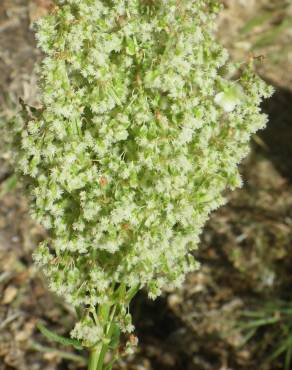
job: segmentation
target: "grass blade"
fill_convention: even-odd
[[[273,12],[267,12],[267,11],[253,17],[249,20],[246,23],[241,29],[240,32],[241,35],[244,35],[250,33],[255,27],[260,26],[269,21],[273,18],[274,15]]]
[[[288,346],[285,358],[285,364],[284,369],[286,370],[290,370],[291,361],[292,357],[292,337],[289,337]]]
[[[287,342],[290,342],[286,339],[287,340],[282,341],[278,348],[271,354],[272,355],[268,357],[268,361],[270,361],[277,358],[278,357],[287,350],[289,343]]]
[[[240,326],[245,329],[251,328],[254,328],[268,325],[277,323],[278,321],[279,323],[279,317],[274,317],[270,318],[266,318],[257,320],[252,320],[246,323],[244,323]]]
[[[253,45],[253,49],[258,49],[269,46],[273,44],[274,44],[277,39],[282,33],[283,31],[291,25],[291,20],[289,19],[285,19],[280,25],[276,26],[275,26],[271,29],[263,34]]]
[[[252,330],[251,328],[243,338],[240,344],[241,347],[245,345],[255,334],[257,330],[257,328],[253,328]]]

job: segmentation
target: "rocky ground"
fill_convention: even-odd
[[[230,195],[229,203],[213,215],[206,228],[197,257],[202,263],[201,271],[189,275],[183,289],[153,302],[148,302],[142,294],[137,297],[133,308],[140,344],[138,354],[118,364],[118,369],[189,370],[267,370],[284,369],[285,353],[270,362],[269,356],[289,333],[289,326],[285,321],[277,302],[283,302],[286,312],[292,312],[291,288],[292,278],[291,226],[292,222],[292,61],[292,20],[291,2],[282,0],[226,0],[220,23],[219,34],[234,59],[245,60],[252,55],[259,58],[258,68],[260,74],[277,88],[275,95],[263,108],[271,116],[267,129],[254,138],[251,154],[242,167],[245,186]],[[74,315],[69,307],[48,292],[43,278],[32,265],[31,254],[37,243],[44,238],[44,231],[30,220],[26,203],[17,190],[9,167],[9,155],[5,148],[6,135],[2,125],[17,109],[18,96],[22,97],[31,104],[35,104],[37,87],[34,66],[40,55],[36,49],[31,23],[48,10],[50,0],[1,0],[0,8],[0,129],[3,134],[0,140],[0,350],[0,370],[59,370],[84,368],[80,354],[58,347],[44,339],[36,328],[36,322],[41,321],[61,334],[66,334],[70,329]],[[252,326],[244,314],[247,311],[267,313],[278,325]],[[256,329],[245,345],[245,335],[251,329]],[[267,311],[266,305],[274,305],[272,311]]]

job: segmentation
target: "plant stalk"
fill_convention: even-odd
[[[105,357],[109,348],[109,344],[112,337],[113,331],[114,325],[113,327],[113,322],[116,310],[116,306],[114,306],[113,309],[111,316],[109,320],[110,321],[109,326],[106,333],[106,339],[107,339],[106,343],[103,344],[100,352],[97,366],[96,370],[103,370],[103,368]]]
[[[97,365],[99,361],[99,359],[100,347],[95,347],[90,350],[90,352],[88,366],[88,370],[97,370]]]
[[[97,364],[97,368],[96,366],[95,370],[103,370],[104,360],[105,360],[105,356],[108,350],[108,346],[107,344],[103,344],[102,348],[101,348]]]

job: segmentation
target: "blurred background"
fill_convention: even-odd
[[[224,8],[219,20],[218,37],[228,49],[233,59],[245,61],[252,56],[258,60],[257,66],[259,74],[276,88],[276,93],[262,108],[270,117],[268,127],[253,138],[250,155],[240,168],[244,179],[244,187],[229,195],[229,204],[213,214],[205,229],[197,256],[202,264],[200,271],[189,275],[182,289],[153,302],[148,302],[142,293],[137,297],[132,308],[140,344],[136,355],[125,359],[118,364],[117,369],[146,370],[292,370],[292,133],[292,0],[223,0]],[[60,334],[68,334],[75,314],[60,300],[48,292],[44,280],[32,264],[31,254],[37,243],[45,237],[44,231],[30,220],[25,199],[19,193],[17,181],[9,165],[9,151],[5,148],[9,135],[5,129],[5,124],[19,108],[18,98],[22,97],[29,105],[37,104],[37,90],[35,64],[42,57],[36,49],[31,24],[50,9],[50,0],[0,0],[0,370],[60,370],[85,368],[80,355],[69,348],[61,348],[43,338],[34,325],[39,321]]]

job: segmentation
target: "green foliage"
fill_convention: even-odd
[[[284,361],[283,370],[290,370],[292,362],[292,307],[291,303],[283,301],[266,302],[261,306],[259,306],[253,310],[243,311],[240,320],[237,324],[237,326],[241,331],[243,335],[242,345],[244,345],[258,334],[260,330],[264,330],[270,333],[270,338],[269,343],[271,347],[267,349],[271,353],[268,357],[267,361],[269,362],[281,356],[283,357]]]
[[[109,342],[109,347],[113,349],[116,349],[120,342],[120,339],[121,331],[118,325],[114,324],[113,327],[113,335],[112,335],[110,343]]]
[[[287,8],[292,5],[286,1],[273,4],[267,9],[262,11],[251,18],[245,24],[240,31],[241,37],[246,38],[250,36],[253,50],[260,49],[272,46],[276,46],[277,42],[287,29],[288,30],[292,25],[292,18],[287,10]],[[256,31],[257,27],[260,30]]]
[[[254,75],[252,65],[243,65],[233,81],[226,79],[223,71],[234,70],[234,66],[228,62],[228,53],[214,38],[216,16],[219,8],[217,0],[111,0],[58,0],[52,13],[39,21],[37,32],[38,45],[46,56],[40,67],[41,109],[34,109],[23,104],[23,113],[15,127],[15,163],[27,186],[33,217],[48,230],[49,239],[40,245],[34,255],[34,260],[43,270],[48,278],[50,289],[60,295],[75,308],[80,318],[70,334],[88,348],[100,346],[102,357],[118,328],[127,334],[134,330],[128,308],[131,299],[139,289],[147,288],[150,298],[156,298],[162,291],[180,287],[187,272],[198,269],[198,264],[192,256],[192,251],[197,248],[200,233],[211,212],[225,203],[225,191],[242,185],[237,165],[248,154],[250,136],[265,126],[267,119],[258,105],[273,92],[262,80]],[[89,366],[95,366],[96,360],[92,358]],[[129,341],[125,349],[130,349]]]
[[[72,346],[76,349],[81,350],[82,348],[82,346],[77,340],[69,338],[64,337],[53,332],[41,324],[39,323],[38,322],[37,327],[44,336],[51,341],[56,342],[63,345],[68,346]]]
[[[276,25],[261,35],[256,41],[253,46],[254,49],[257,49],[273,45],[286,29],[290,28],[292,24],[292,18],[287,18],[282,21],[279,25]]]
[[[256,27],[261,26],[267,22],[271,21],[271,20],[274,16],[274,12],[272,11],[264,11],[261,13],[256,15],[248,20],[245,25],[244,25],[240,31],[241,34],[244,35],[251,33],[254,29]]]

